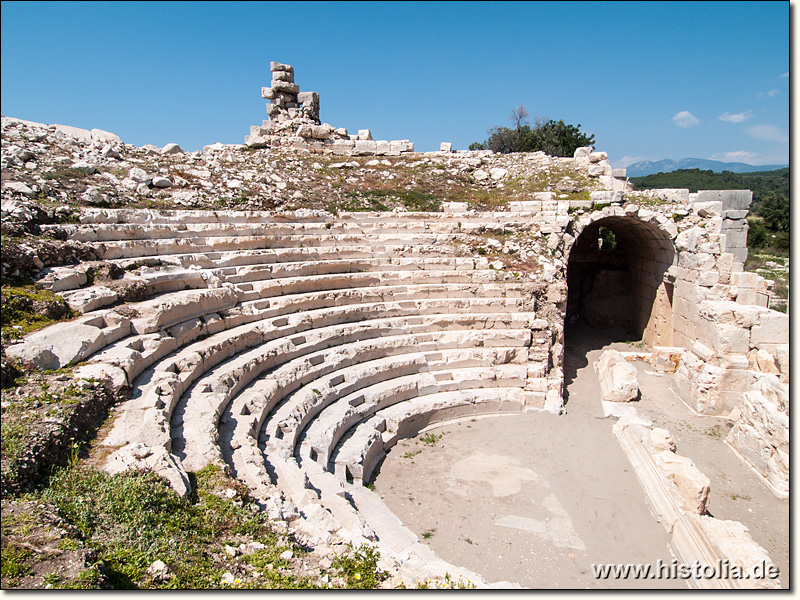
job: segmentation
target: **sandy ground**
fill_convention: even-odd
[[[609,344],[609,333],[581,327],[569,332],[565,365],[568,397],[566,416],[536,413],[462,421],[428,431],[440,437],[435,443],[424,443],[421,436],[400,443],[387,455],[375,480],[375,490],[404,523],[445,560],[481,573],[489,581],[511,581],[527,588],[554,589],[613,588],[642,589],[687,589],[682,580],[597,579],[592,573],[592,563],[671,563],[673,558],[667,547],[668,535],[648,510],[642,490],[611,429],[615,419],[603,418],[597,377],[591,366],[605,347],[632,350],[623,342]],[[638,412],[674,433],[679,453],[691,457],[712,481],[711,513],[716,517],[743,521],[781,570],[781,584],[788,587],[788,501],[777,500],[722,441],[729,427],[720,419],[697,417],[670,391],[668,376],[659,376],[646,364],[637,362],[642,392]]]

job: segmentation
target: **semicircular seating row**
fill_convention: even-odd
[[[452,576],[454,567],[439,560],[365,486],[383,457],[396,442],[440,421],[544,408],[551,341],[549,322],[536,316],[537,284],[489,267],[487,259],[458,255],[458,245],[483,230],[502,231],[511,219],[510,213],[482,213],[480,217],[434,213],[341,215],[334,221],[316,214],[212,213],[199,211],[91,210],[82,215],[80,224],[65,227],[70,237],[93,245],[103,259],[129,269],[134,265],[151,265],[140,270],[154,298],[85,315],[84,321],[105,330],[106,335],[85,362],[115,371],[133,390],[103,443],[115,449],[132,443],[162,448],[179,459],[185,471],[195,471],[212,462],[225,466],[263,500],[282,494],[279,512],[312,540],[380,541],[382,552],[405,564]]]

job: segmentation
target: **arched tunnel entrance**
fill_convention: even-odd
[[[655,224],[624,216],[611,216],[597,220],[586,226],[578,236],[569,255],[567,273],[568,294],[565,324],[564,381],[564,401],[569,404],[572,393],[571,386],[579,370],[587,365],[589,352],[616,342],[641,340],[648,346],[669,346],[673,343],[672,305],[673,285],[664,276],[674,260],[675,250],[672,238]]]
[[[569,256],[567,275],[568,292],[566,324],[581,323],[595,329],[623,328],[631,340],[641,340],[648,345],[668,346],[672,344],[672,301],[673,285],[663,277],[673,263],[675,251],[671,238],[656,225],[630,217],[612,216],[595,221],[584,228],[574,244]]]

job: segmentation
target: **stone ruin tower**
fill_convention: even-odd
[[[414,145],[408,140],[374,141],[369,129],[359,130],[358,134],[349,134],[346,128],[336,128],[326,123],[321,123],[319,118],[320,106],[318,92],[300,92],[299,87],[294,81],[294,67],[276,62],[270,62],[270,69],[272,76],[271,87],[262,87],[262,97],[270,101],[267,105],[268,120],[264,120],[261,126],[251,126],[250,135],[245,137],[245,145],[251,148],[259,148],[281,146],[330,152],[341,155],[398,155],[404,152],[414,152]]]
[[[299,87],[294,81],[294,71],[293,66],[275,62],[270,62],[270,68],[272,75],[271,87],[262,87],[262,97],[271,101],[267,108],[267,113],[271,121],[271,130],[277,132],[288,129],[292,129],[296,125],[320,125],[319,114],[319,96],[317,92],[300,92]]]

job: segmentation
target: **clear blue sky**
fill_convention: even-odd
[[[616,167],[641,159],[697,157],[762,164],[789,163],[789,2],[387,2],[134,2],[2,2],[1,114],[28,120],[109,130],[133,145],[178,143],[188,151],[216,142],[242,143],[251,126],[267,118],[260,88],[270,84],[269,61],[292,63],[300,89],[320,93],[322,121],[352,131],[369,127],[375,139],[411,139],[419,151],[438,150],[440,141],[451,141],[458,150],[484,138],[492,125],[509,125],[508,114],[519,103],[533,115],[565,120],[596,136],[596,149],[606,151]]]

